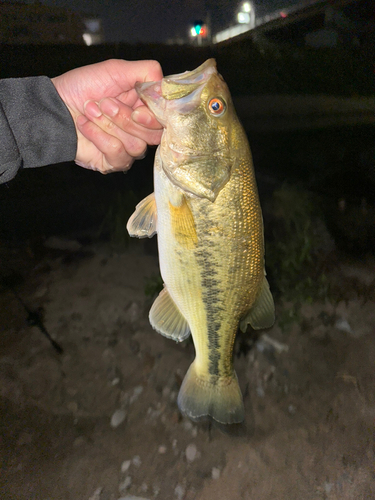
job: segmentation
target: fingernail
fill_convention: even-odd
[[[119,107],[115,100],[111,98],[106,98],[101,101],[100,101],[99,105],[102,112],[107,115],[113,117],[118,114],[119,110]]]
[[[150,124],[152,120],[150,115],[148,111],[139,109],[136,109],[132,114],[131,116],[134,122],[135,122],[142,125],[146,125],[146,126]]]
[[[88,120],[85,116],[81,115],[80,115],[76,118],[76,122],[77,126],[81,127],[82,126],[86,123],[88,122]]]
[[[84,106],[85,114],[86,114],[94,118],[97,118],[101,116],[103,114],[102,113],[98,105],[95,101],[87,101]]]

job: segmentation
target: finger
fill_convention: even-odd
[[[143,105],[138,107],[133,112],[131,116],[132,120],[136,123],[142,126],[149,128],[149,129],[162,130],[163,126],[159,123],[154,115],[146,106]]]
[[[161,126],[152,113],[144,106],[141,107],[144,108],[145,115],[144,120],[149,124],[143,123],[139,124],[134,120],[132,118],[133,109],[126,106],[118,100],[111,98],[106,98],[99,102],[99,110],[115,125],[128,136],[121,134],[119,130],[112,129],[111,133],[115,133],[120,139],[125,141],[125,146],[128,151],[128,137],[130,136],[132,139],[137,138],[150,145],[156,145],[160,143],[161,135]]]
[[[160,65],[157,61],[153,60],[125,61],[121,60],[112,60],[112,64],[118,65],[116,73],[114,75],[114,80],[117,82],[121,82],[120,86],[123,82],[125,76],[128,84],[129,84],[129,88],[133,88],[135,83],[138,81],[144,82],[155,81],[160,81],[163,77],[163,73]]]
[[[125,149],[121,141],[117,138],[105,132],[97,125],[85,117],[81,115],[76,120],[76,124],[78,129],[83,135],[89,141],[101,152],[104,157],[103,165],[98,165],[98,160],[94,161],[95,165],[90,165],[90,166],[103,172],[114,170],[125,170],[129,169],[134,159]],[[85,146],[82,141],[78,141],[78,147],[77,156],[78,160],[87,156],[87,152],[82,150]],[[84,145],[80,148],[80,144]]]
[[[134,123],[132,124],[130,119],[131,109],[123,105],[123,110],[121,116],[116,115],[110,118],[104,115],[101,111],[97,103],[93,101],[90,101],[85,104],[85,115],[108,135],[109,135],[119,140],[128,154],[133,157],[138,157],[145,151],[147,144],[145,140],[141,136],[147,137],[147,132],[141,131],[141,127],[137,126],[139,130],[136,130],[137,125]],[[118,122],[120,126],[117,125]]]

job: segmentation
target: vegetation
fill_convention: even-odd
[[[131,191],[127,191],[125,192],[118,192],[113,201],[108,207],[102,223],[100,227],[98,237],[103,236],[108,237],[113,246],[125,248],[129,245],[130,237],[126,228],[128,220],[134,211],[135,207],[139,201],[139,198]]]
[[[163,280],[160,274],[157,274],[152,276],[146,280],[145,287],[145,294],[148,298],[152,299],[156,298],[159,293],[163,288]]]
[[[304,303],[316,300],[324,300],[329,292],[329,284],[322,265],[326,253],[324,249],[324,240],[327,234],[319,212],[317,200],[308,192],[300,188],[285,184],[274,192],[271,212],[270,216],[271,220],[266,235],[270,238],[266,242],[266,262],[273,292],[285,302],[289,302],[292,306],[285,309],[283,315],[279,320],[280,326],[285,327],[298,318],[300,306]]]

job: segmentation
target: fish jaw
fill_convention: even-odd
[[[210,59],[195,70],[163,78],[160,82],[136,83],[136,89],[140,97],[164,127],[160,150],[164,169],[171,182],[188,194],[214,202],[222,188],[228,182],[235,159],[235,151],[231,144],[231,123],[237,120],[228,88],[217,71],[215,59]],[[223,103],[224,112],[216,117],[208,104],[217,98]]]
[[[135,88],[140,98],[149,108],[164,127],[167,125],[166,116],[166,108],[170,111],[177,107],[180,109],[184,106],[185,113],[189,113],[199,103],[200,93],[201,91],[212,75],[217,73],[215,59],[210,59],[194,70],[166,77],[160,81],[154,82],[136,82]]]
[[[166,126],[165,115],[165,111],[166,103],[165,99],[161,96],[161,81],[155,82],[135,82],[135,89],[137,93],[141,99],[154,114],[159,122],[165,127]]]

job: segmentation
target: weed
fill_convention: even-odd
[[[282,324],[286,325],[298,320],[300,305],[306,302],[310,303],[316,300],[324,300],[329,292],[329,283],[327,277],[321,270],[319,262],[325,255],[322,249],[322,236],[321,232],[325,230],[318,207],[318,203],[310,193],[300,188],[285,184],[281,188],[274,192],[272,214],[273,220],[267,233],[271,235],[270,240],[266,242],[266,260],[275,293],[283,300],[293,304],[280,320]]]
[[[111,244],[117,247],[122,247],[126,248],[129,244],[130,238],[126,228],[127,221],[134,211],[135,207],[139,200],[131,190],[123,193],[118,193],[111,204],[108,208],[100,227],[98,236],[108,236]]]
[[[158,275],[154,275],[149,278],[147,278],[145,285],[144,291],[146,296],[152,299],[154,299],[159,293],[163,288],[163,282],[162,278],[159,273]]]

